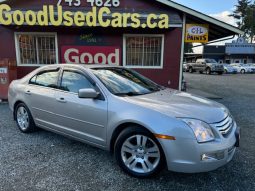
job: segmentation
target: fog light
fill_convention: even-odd
[[[217,153],[203,154],[201,156],[201,160],[204,161],[208,161],[219,160],[224,159],[224,152],[221,152]]]
[[[204,161],[217,160],[215,157],[215,155],[211,154],[203,154],[201,158],[203,162]]]

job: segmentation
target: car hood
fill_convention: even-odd
[[[129,102],[161,113],[172,117],[183,118],[191,118],[198,119],[204,121],[208,123],[215,123],[220,121],[224,119],[228,114],[228,110],[223,105],[213,101],[201,97],[178,91],[170,89],[166,89],[161,91],[150,94],[142,95],[141,96],[125,97],[124,99]]]

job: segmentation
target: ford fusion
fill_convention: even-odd
[[[218,168],[226,164],[232,159],[236,149],[239,145],[239,129],[228,109],[219,103],[197,96],[160,86],[132,70],[122,67],[87,65],[54,65],[42,67],[34,71],[23,78],[12,82],[9,89],[9,105],[14,115],[18,128],[24,133],[34,132],[39,127],[89,144],[114,153],[118,165],[127,173],[136,177],[143,178],[151,176],[157,173],[164,167],[171,171],[191,173],[210,171]]]

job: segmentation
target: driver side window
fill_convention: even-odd
[[[77,72],[73,71],[64,71],[63,74],[61,82],[60,89],[65,91],[74,93],[78,93],[80,89],[83,89],[94,88],[93,86],[87,78],[83,75]]]

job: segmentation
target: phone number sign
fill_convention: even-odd
[[[119,7],[120,5],[120,0],[85,0],[88,5],[92,7],[96,6],[97,7]],[[73,6],[77,7],[81,6],[81,0],[59,0],[57,5],[66,4],[71,7]]]

